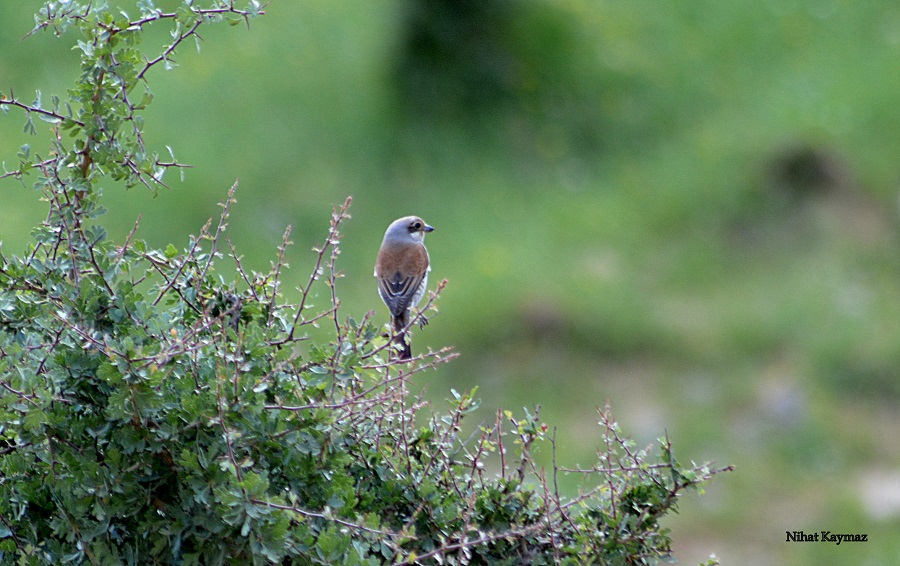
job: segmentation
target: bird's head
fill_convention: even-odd
[[[416,216],[407,216],[394,221],[388,228],[385,234],[385,240],[390,240],[407,241],[411,239],[418,242],[423,242],[425,233],[433,231],[435,229]]]

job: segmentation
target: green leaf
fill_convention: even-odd
[[[26,116],[26,122],[22,132],[32,135],[36,135],[36,130],[34,126],[30,111]]]

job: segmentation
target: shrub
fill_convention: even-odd
[[[50,211],[23,254],[0,255],[0,562],[27,564],[233,564],[279,562],[368,564],[387,563],[648,563],[669,554],[669,537],[659,520],[675,507],[676,497],[717,473],[706,466],[684,469],[675,462],[668,440],[661,441],[658,460],[624,439],[606,409],[600,415],[602,449],[598,463],[588,471],[538,467],[531,455],[539,444],[555,449],[555,437],[534,412],[518,416],[503,411],[467,439],[461,434],[463,419],[478,405],[473,393],[454,393],[450,410],[439,414],[407,392],[408,380],[454,357],[452,350],[429,351],[406,364],[389,359],[390,340],[367,314],[358,321],[341,315],[336,290],[340,229],[347,219],[350,200],[334,210],[324,243],[314,251],[312,272],[291,304],[280,292],[290,232],[289,228],[268,273],[248,272],[224,235],[237,184],[227,193],[217,224],[210,222],[182,248],[152,249],[132,232],[120,246],[110,241],[97,220],[102,214],[100,183],[160,188],[164,172],[182,165],[144,149],[140,111],[152,100],[147,77],[203,26],[221,21],[240,22],[263,13],[254,1],[243,8],[222,0],[200,9],[187,0],[171,13],[156,8],[151,0],[140,0],[134,18],[98,2],[46,2],[34,30],[78,31],[83,73],[65,101],[25,103],[11,93],[0,100],[0,109],[25,111],[27,129],[34,130],[33,116],[52,124],[49,152],[38,156],[23,146],[18,167],[3,176],[23,180],[32,176]],[[560,472],[594,475],[597,486],[569,499],[558,492],[556,478]],[[173,41],[148,57],[138,47],[144,28],[169,24]],[[309,330],[319,325],[334,329],[329,340],[311,340]],[[316,311],[309,303],[317,292],[330,298],[328,308]],[[441,283],[422,310],[431,310],[446,282]]]

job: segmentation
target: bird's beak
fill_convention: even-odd
[[[423,229],[424,232],[430,232],[434,231],[434,229],[433,227],[429,225],[425,225]]]

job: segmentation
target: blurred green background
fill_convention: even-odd
[[[542,420],[557,426],[560,464],[590,466],[598,440],[596,408],[609,402],[623,429],[642,445],[667,432],[680,460],[736,465],[736,471],[717,478],[702,497],[684,498],[679,516],[668,518],[680,563],[693,565],[714,553],[726,564],[896,564],[900,553],[900,200],[900,5],[894,0],[701,1],[680,3],[550,0],[330,2],[273,2],[251,27],[206,27],[201,52],[186,44],[177,55],[178,69],[149,77],[156,99],[146,114],[148,144],[195,166],[155,198],[144,190],[107,186],[105,226],[121,242],[142,213],[140,236],[153,245],[182,244],[212,215],[235,179],[241,179],[228,233],[250,268],[266,269],[287,225],[293,226],[289,282],[306,279],[333,205],[354,197],[342,247],[341,311],[358,319],[371,308],[387,321],[372,279],[372,263],[386,225],[399,215],[419,214],[437,229],[428,239],[433,281],[450,280],[431,325],[414,335],[414,350],[455,345],[461,359],[418,378],[439,410],[450,390],[480,386],[481,419],[491,419],[495,409],[542,405]],[[4,2],[0,10],[0,91],[31,99],[35,89],[62,96],[80,72],[72,38],[42,33],[23,41],[40,2]],[[19,252],[45,211],[30,182],[1,181],[0,230],[4,253]],[[23,142],[44,153],[47,138],[22,135],[23,115],[15,110],[0,118],[0,159],[12,166]],[[786,543],[786,530],[868,533],[869,543]],[[161,28],[144,38],[148,53],[169,38]],[[564,487],[574,493],[579,478],[566,477]]]

